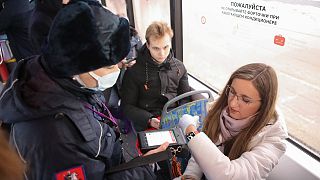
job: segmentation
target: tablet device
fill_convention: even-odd
[[[138,132],[138,137],[141,151],[144,153],[150,150],[157,148],[162,144],[165,142],[169,142],[169,147],[175,147],[180,146],[186,144],[186,140],[181,129],[179,128],[173,128],[169,129],[163,130],[158,130],[146,131]]]

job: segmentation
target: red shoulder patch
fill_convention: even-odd
[[[60,172],[55,174],[55,179],[58,180],[83,180],[87,179],[85,177],[85,173],[83,167],[84,166],[76,166],[78,167],[71,168]]]

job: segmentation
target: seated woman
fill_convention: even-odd
[[[181,179],[201,179],[203,175],[208,179],[265,179],[278,162],[281,156],[285,153],[286,149],[285,139],[287,138],[287,133],[284,121],[276,110],[276,102],[278,90],[278,83],[276,74],[273,68],[267,65],[260,63],[253,63],[241,67],[232,74],[220,97],[209,111],[204,124],[203,132],[197,132],[195,125],[195,118],[189,115],[183,115],[179,122],[179,126],[183,129],[189,141],[187,146],[191,149],[192,157],[188,163],[187,169]]]

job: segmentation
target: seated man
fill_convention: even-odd
[[[132,121],[137,131],[145,130],[148,126],[158,129],[161,121],[155,117],[160,117],[164,104],[178,95],[182,94],[191,90],[188,81],[186,68],[184,66],[182,62],[173,57],[173,54],[171,50],[171,40],[173,36],[173,31],[165,22],[154,22],[147,28],[146,35],[146,42],[139,52],[136,65],[127,70],[124,76],[121,91],[122,102],[121,103],[125,116]],[[178,106],[178,104],[173,104],[172,107]],[[185,98],[184,101],[188,101]]]

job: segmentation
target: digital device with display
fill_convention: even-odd
[[[127,61],[124,63],[128,64],[136,59],[134,58],[130,58],[125,60]]]
[[[173,128],[169,129],[163,130],[158,130],[146,131],[138,132],[138,136],[140,145],[140,148],[142,152],[146,152],[153,149],[157,148],[162,144],[165,142],[169,142],[169,147],[175,147],[180,146],[186,144],[186,140],[181,129],[179,128]]]

